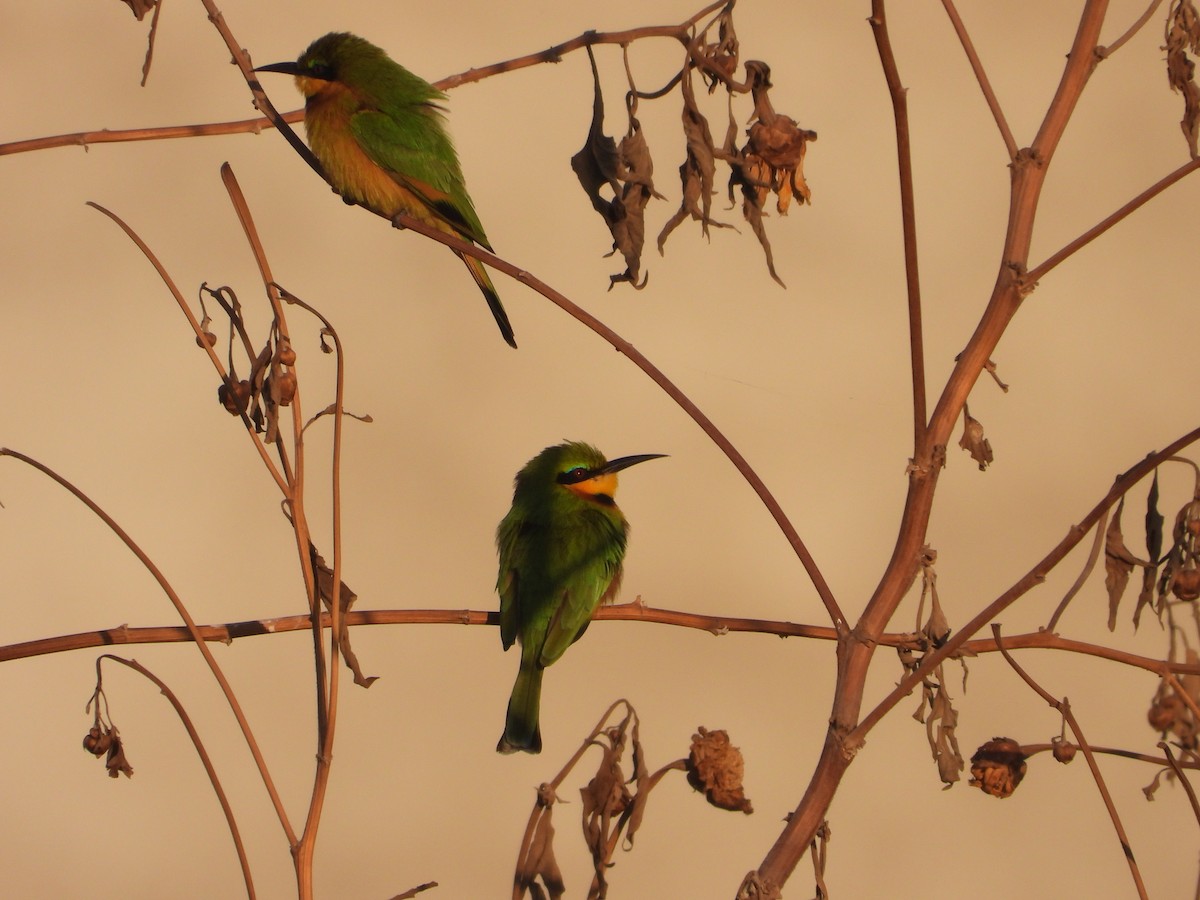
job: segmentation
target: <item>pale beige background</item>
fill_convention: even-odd
[[[39,152],[2,159],[0,443],[35,455],[89,491],[152,554],[202,623],[291,614],[304,608],[292,543],[270,484],[239,426],[214,403],[215,375],[157,276],[118,229],[83,203],[95,199],[128,218],[190,294],[202,280],[236,286],[259,337],[266,321],[255,271],[217,175],[228,159],[248,194],[278,279],[330,315],[348,347],[348,405],[376,422],[346,429],[345,576],[366,608],[495,608],[493,528],[508,506],[512,474],[535,451],[564,437],[592,440],[611,455],[662,451],[672,458],[625,474],[620,500],[634,526],[623,597],[665,607],[824,624],[824,613],[798,563],[749,489],[693,424],[623,358],[537,295],[497,277],[522,350],[505,348],[461,264],[442,248],[340,204],[273,133]],[[607,236],[567,165],[589,126],[592,86],[584,55],[453,91],[451,122],[473,197],[497,251],[569,294],[645,351],[721,425],[777,493],[849,614],[862,608],[892,548],[910,442],[908,363],[891,113],[863,3],[742,2],[736,18],[744,56],[772,64],[775,106],[821,134],[807,162],[815,204],[768,222],[786,292],[770,281],[753,237],[681,226],[662,257],[648,249],[649,289],[608,292]],[[727,897],[767,850],[804,788],[821,743],[831,693],[832,645],[752,635],[721,637],[651,625],[597,625],[546,677],[544,755],[503,759],[493,752],[516,662],[490,628],[385,627],[356,630],[353,641],[376,686],[346,690],[316,873],[322,897],[381,898],[434,878],[442,898],[503,897],[535,785],[550,777],[614,697],[636,703],[652,767],[682,755],[696,725],[727,729],[745,753],[753,817],[715,812],[676,777],[657,790],[632,853],[617,853],[613,897]],[[1196,424],[1195,212],[1200,182],[1187,181],[1043,280],[996,353],[1011,394],[982,381],[971,401],[997,452],[987,474],[953,447],[931,527],[948,615],[956,626],[1027,570],[1105,492],[1114,474]],[[238,896],[242,883],[217,804],[170,708],[145,681],[113,669],[107,689],[137,777],[114,782],[80,749],[95,652],[23,660],[0,667],[7,730],[0,863],[6,896]],[[941,792],[911,700],[873,733],[834,803],[828,881],[837,897],[1131,896],[1127,869],[1083,761],[1064,769],[1039,756],[1016,797],[1000,803],[964,786]],[[137,87],[146,33],[118,2],[9,4],[0,16],[2,141],[77,130],[225,120],[250,115],[247,91],[198,3],[167,4],[149,86]],[[894,3],[891,28],[912,111],[931,396],[982,310],[997,267],[1009,180],[1002,144],[939,4]],[[314,37],[334,28],[360,32],[430,79],[539,49],[584,31],[681,21],[700,3],[362,3],[336,13],[330,4],[226,3],[222,12],[258,64],[292,58]],[[0,467],[3,643],[103,627],[176,622],[155,584],[108,532],[58,488],[11,461]],[[1095,74],[1048,179],[1032,256],[1041,259],[1186,159],[1178,98],[1167,90],[1159,18]],[[246,706],[295,819],[307,798],[313,743],[308,637],[299,634],[215,648]],[[1074,33],[1075,4],[962,2],[961,7],[1021,146],[1031,140]],[[197,718],[235,801],[262,897],[289,896],[293,880],[286,845],[223,701],[193,648],[171,644],[128,651],[173,685]],[[1179,788],[1143,800],[1153,767],[1106,757],[1103,764],[1153,897],[1191,896],[1196,877],[1196,825]],[[1157,738],[1143,720],[1154,679],[1089,659],[1028,652],[1021,658],[1052,693],[1068,695],[1092,742],[1151,750]],[[1058,718],[996,659],[973,660],[959,728],[965,753],[995,734],[1035,743],[1058,733]],[[678,102],[675,97],[641,108],[665,201],[650,207],[652,235],[678,204]],[[1162,654],[1158,624],[1103,630],[1104,587],[1094,580],[1062,622],[1064,633]],[[332,367],[300,314],[292,313],[308,413],[328,403]],[[576,778],[556,816],[570,896],[583,896],[589,867],[578,836]],[[1048,584],[1002,618],[1009,634],[1042,624],[1083,561],[1078,552]],[[310,511],[328,548],[325,425],[310,430]],[[633,50],[641,85],[659,86],[680,63],[679,46],[663,41]],[[601,50],[613,134],[623,130],[619,52]],[[1145,5],[1115,1],[1104,34],[1111,42]],[[1184,471],[1163,473],[1168,516],[1192,487]],[[900,670],[882,651],[870,692],[881,697]],[[292,85],[280,77],[268,83],[281,108],[298,105]],[[810,896],[806,859],[787,896]],[[720,103],[708,107],[717,133],[725,126]]]

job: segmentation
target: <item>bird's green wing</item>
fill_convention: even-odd
[[[519,591],[520,587],[519,562],[536,526],[517,514],[516,510],[511,510],[501,522],[497,529],[496,539],[499,561],[496,589],[500,599],[500,624],[502,643],[505,650],[512,646],[518,635],[521,625],[521,611],[519,607]]]
[[[543,667],[552,664],[583,634],[597,608],[614,594],[619,586],[626,539],[624,523],[600,514],[590,518],[586,526],[577,529],[563,542],[560,575],[561,592],[550,619],[540,657]]]
[[[434,216],[448,225],[462,237],[490,250],[491,248],[468,194],[453,145],[433,107],[419,106],[396,115],[374,110],[364,110],[352,115],[350,130],[366,154],[399,184],[419,198]]]

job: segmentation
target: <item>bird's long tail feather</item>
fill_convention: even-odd
[[[460,253],[459,255],[470,271],[472,276],[478,285],[486,300],[505,341],[514,348],[518,347],[515,341],[514,332],[497,292],[483,264],[476,258]]]
[[[534,661],[523,659],[511,695],[507,712],[505,730],[497,745],[497,751],[506,754],[522,751],[533,754],[540,753],[542,746],[539,723],[539,710],[543,668]]]

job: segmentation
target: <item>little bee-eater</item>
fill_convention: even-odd
[[[567,648],[583,634],[600,604],[614,598],[619,588],[629,525],[614,501],[618,471],[664,454],[642,454],[609,461],[593,446],[577,442],[567,442],[544,449],[521,469],[515,479],[512,507],[497,528],[501,637],[505,651],[517,640],[521,646],[520,666],[508,706],[505,730],[496,748],[500,753],[540,752],[539,705],[543,670],[560,658]]]
[[[351,33],[330,33],[314,41],[296,61],[261,66],[257,70],[295,75],[296,84],[305,98],[305,127],[310,147],[339,193],[348,203],[359,204],[390,219],[402,212],[436,228],[492,250],[466,189],[457,155],[442,116],[445,94],[389,58],[382,49]],[[513,330],[488,273],[478,259],[459,253],[486,299],[505,341],[516,348]]]

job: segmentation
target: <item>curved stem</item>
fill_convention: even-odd
[[[97,672],[102,659],[108,659],[133,669],[155,684],[175,710],[188,734],[209,778],[226,819],[239,861],[246,886],[247,896],[252,900],[256,896],[249,864],[233,812],[215,769],[199,735],[186,711],[176,696],[164,682],[136,660],[127,659],[110,653],[106,653],[97,658]]]
[[[596,333],[646,374],[681,408],[722,451],[755,492],[774,519],[808,574],[834,625],[841,632],[847,631],[846,619],[814,559],[780,505],[757,473],[732,443],[704,413],[660,370],[644,355],[612,329],[535,276],[490,252],[405,214],[399,214],[392,219],[394,225],[406,228],[443,243],[461,253],[475,257],[536,291]]]
[[[216,679],[240,727],[289,843],[294,843],[295,835],[258,744],[236,696],[182,601],[156,565],[132,538],[101,508],[79,489],[48,467],[36,460],[9,448],[0,448],[0,456],[7,456],[25,463],[48,477],[73,495],[99,518],[126,546],[138,559],[160,586],[184,622],[188,632]]]

